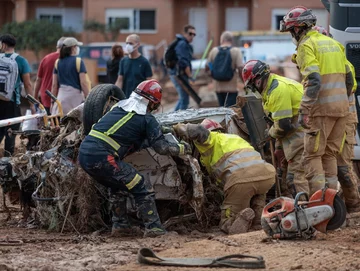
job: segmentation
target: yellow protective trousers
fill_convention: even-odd
[[[310,196],[315,192],[325,186],[326,181],[330,187],[337,186],[338,179],[337,174],[337,156],[339,153],[345,139],[344,133],[347,121],[347,117],[312,117],[309,124],[311,128],[305,130],[304,160],[305,178],[309,181]]]
[[[356,129],[356,123],[348,123],[346,126],[346,138],[341,152],[337,158],[338,174],[338,178],[342,188],[345,201],[347,207],[354,207],[360,203],[360,198],[358,188],[358,182],[356,174],[353,169],[352,160],[354,156],[354,146],[356,143],[355,137]]]

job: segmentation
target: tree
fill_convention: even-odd
[[[95,20],[89,20],[84,23],[84,29],[88,31],[96,32],[101,33],[104,38],[105,41],[116,41],[121,29],[128,29],[128,23],[126,18],[117,18],[114,23],[107,25],[103,23],[101,23]]]
[[[47,49],[55,48],[57,42],[59,38],[68,34],[63,30],[62,26],[58,24],[45,21],[33,20],[32,21],[16,22],[12,22],[4,25],[1,29],[1,33],[9,33],[15,36],[17,40],[16,48],[19,50],[28,50],[33,51],[38,61],[39,61],[39,55],[42,50]]]

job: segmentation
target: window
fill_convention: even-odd
[[[49,15],[41,14],[39,17],[39,18],[41,21],[45,21],[55,23],[61,25],[62,25],[62,15]]]
[[[71,30],[77,32],[81,32],[83,29],[83,17],[81,8],[50,8],[43,7],[39,8],[36,8],[36,17],[38,20],[56,23],[62,26],[66,30]]]
[[[275,29],[278,30],[280,29],[280,21],[283,20],[284,15],[276,15],[275,18],[275,22],[276,26],[275,24]]]
[[[151,32],[156,31],[156,10],[136,9],[107,9],[105,15],[106,19],[106,23],[110,26],[117,26],[122,30],[126,32]]]

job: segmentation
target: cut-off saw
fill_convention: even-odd
[[[335,230],[342,226],[346,218],[346,207],[344,202],[338,195],[336,190],[328,188],[324,188],[324,189],[316,191],[309,200],[307,193],[303,192],[298,193],[294,199],[286,197],[280,197],[270,202],[264,207],[261,219],[261,224],[263,229],[269,237],[276,239],[287,239],[302,238],[309,239],[315,236],[316,230],[325,233],[329,230]],[[306,200],[302,201],[299,200],[301,196],[305,196]]]

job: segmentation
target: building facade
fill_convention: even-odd
[[[181,33],[184,25],[191,24],[196,27],[197,35],[193,43],[195,54],[201,54],[210,39],[214,38],[214,45],[218,45],[221,32],[225,30],[235,31],[256,30],[278,30],[280,20],[290,8],[296,5],[303,5],[313,9],[318,18],[318,25],[328,26],[328,14],[320,1],[306,0],[299,1],[291,0],[286,1],[278,0],[156,0],[54,0],[2,0],[3,7],[0,11],[0,25],[13,21],[22,21],[34,19],[53,21],[60,24],[65,28],[79,33],[84,43],[103,41],[102,35],[82,30],[85,21],[94,20],[109,25],[120,22],[123,28],[118,37],[118,41],[124,41],[126,36],[130,33],[138,33],[141,37],[142,42],[155,45],[167,44],[173,40],[176,33]]]

